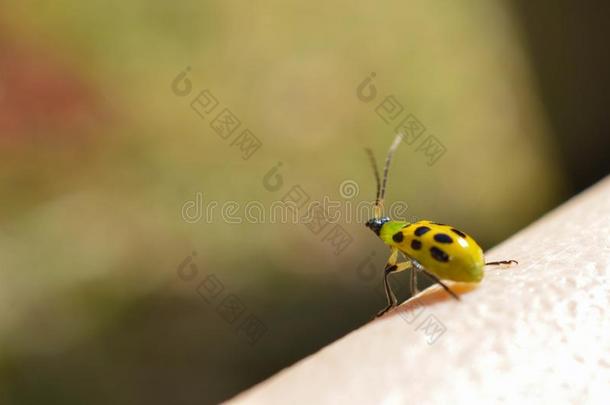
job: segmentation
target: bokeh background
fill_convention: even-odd
[[[373,2],[83,1],[3,1],[0,19],[0,399],[3,404],[200,404],[221,402],[367,322],[384,303],[379,287],[387,250],[362,224],[343,216],[339,224],[352,241],[338,254],[330,239],[302,224],[230,222],[196,215],[198,194],[203,204],[257,201],[267,208],[298,185],[312,200],[331,199],[345,203],[340,186],[346,179],[358,189],[348,200],[354,204],[374,198],[374,181],[363,147],[372,147],[381,161],[392,139],[394,124],[383,121],[375,109],[390,94],[440,142],[445,152],[433,165],[417,145],[402,144],[394,161],[387,200],[407,203],[406,219],[425,218],[450,223],[474,235],[487,250],[609,172],[609,152],[607,12],[595,3],[503,1],[446,2],[404,1]],[[228,108],[242,122],[238,131],[224,140],[209,125],[221,108]],[[201,118],[190,104],[205,89],[220,102],[217,110]],[[247,127],[263,146],[244,160],[236,136]],[[357,96],[357,87],[374,71],[375,99],[367,103]],[[406,297],[407,276],[398,275],[402,300]]]

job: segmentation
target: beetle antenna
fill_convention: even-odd
[[[394,140],[388,151],[385,163],[383,180],[380,192],[379,202],[379,206],[382,207],[383,205],[383,201],[385,196],[386,186],[388,178],[389,170],[392,158],[394,153],[398,147],[403,137],[403,133],[398,133],[394,139]]]
[[[369,157],[374,173],[376,182],[376,187],[375,210],[375,218],[379,218],[381,213],[380,207],[381,185],[380,176],[377,163],[373,153],[370,148],[365,148],[366,153]]]

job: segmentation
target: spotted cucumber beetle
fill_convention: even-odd
[[[384,285],[388,306],[377,313],[378,317],[397,305],[397,299],[387,279],[390,274],[411,269],[411,296],[417,294],[416,280],[418,271],[424,273],[441,285],[446,292],[456,299],[461,299],[442,280],[479,283],[483,277],[483,268],[488,265],[506,265],[517,264],[516,260],[507,260],[485,263],[483,251],[474,239],[465,233],[451,226],[425,220],[409,223],[405,221],[396,221],[382,215],[383,203],[391,159],[404,135],[398,134],[391,145],[386,158],[382,183],[373,153],[370,149],[366,150],[371,160],[377,184],[377,191],[374,209],[374,217],[365,223],[392,251],[384,269]],[[407,259],[403,262],[398,262],[399,252]]]

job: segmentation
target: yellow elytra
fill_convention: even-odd
[[[397,305],[397,300],[388,282],[388,278],[390,274],[410,269],[412,273],[411,284],[411,295],[417,294],[416,277],[418,272],[426,274],[436,281],[450,294],[459,301],[459,296],[441,281],[446,280],[465,282],[480,282],[483,278],[485,266],[518,263],[514,260],[508,260],[485,263],[483,251],[474,239],[465,233],[451,226],[425,220],[412,223],[394,220],[381,216],[389,169],[393,154],[402,139],[402,134],[398,134],[389,150],[385,164],[383,182],[381,182],[375,159],[371,151],[367,149],[372,162],[377,182],[377,193],[375,205],[375,217],[366,222],[366,226],[379,236],[384,243],[390,247],[391,253],[384,271],[384,286],[389,306],[378,312],[377,317]],[[403,254],[406,260],[400,263],[398,261],[399,252]]]
[[[441,279],[466,282],[479,282],[483,277],[484,258],[482,250],[473,238],[453,227],[428,221],[420,221],[410,224],[399,221],[390,221],[383,226],[379,236],[389,246],[398,248],[401,252],[414,259],[426,269]]]

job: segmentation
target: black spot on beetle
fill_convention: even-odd
[[[447,226],[446,224],[442,223],[435,222],[431,222],[431,224],[442,226]]]
[[[430,248],[430,250],[431,256],[436,260],[440,262],[447,262],[449,261],[449,257],[446,252],[434,246]]]
[[[442,243],[449,244],[453,242],[453,239],[448,235],[444,233],[439,233],[434,235],[434,240],[440,243]]]
[[[465,236],[467,235],[462,232],[454,228],[451,228],[451,231],[460,236],[464,238],[467,237]]]
[[[421,241],[414,239],[411,243],[411,248],[415,250],[420,250],[422,246],[422,245]]]
[[[403,242],[404,236],[402,232],[403,231],[400,231],[396,233],[392,236],[393,241],[397,243]]]
[[[421,236],[430,231],[430,228],[426,226],[420,226],[415,230],[414,234],[417,236]]]

